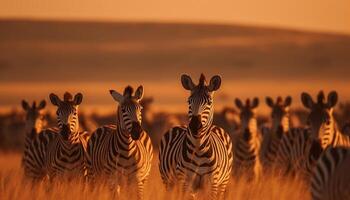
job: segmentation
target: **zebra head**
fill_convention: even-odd
[[[288,96],[283,100],[281,96],[277,97],[275,104],[271,97],[266,97],[266,104],[272,109],[271,113],[272,123],[272,133],[274,134],[278,134],[276,135],[279,139],[280,138],[282,137],[283,133],[287,132],[289,128],[290,114],[289,109],[290,111],[290,106],[292,102],[292,97]]]
[[[196,136],[200,136],[199,133],[205,133],[201,130],[206,130],[211,127],[213,119],[213,98],[214,92],[220,88],[221,82],[221,77],[217,75],[212,77],[210,81],[209,86],[206,82],[205,75],[201,74],[198,85],[194,84],[190,76],[186,75],[182,75],[181,80],[183,87],[187,90],[191,91],[191,95],[188,99],[189,109],[189,118],[190,122],[189,124],[189,128],[192,134]]]
[[[323,92],[324,91],[320,91],[317,97],[317,102],[315,103],[312,98],[308,93],[302,93],[301,98],[303,105],[310,110],[310,112],[307,119],[307,123],[310,127],[311,134],[314,139],[318,139],[321,143],[322,148],[326,148],[332,141],[336,132],[336,125],[333,116],[333,110],[338,100],[337,92],[333,91],[329,93],[327,99],[327,103],[325,100],[325,96]]]
[[[65,139],[68,139],[71,134],[78,133],[79,131],[78,109],[78,107],[81,103],[84,96],[80,93],[76,94],[73,99],[72,95],[70,93],[66,92],[64,95],[64,97],[63,101],[56,95],[52,93],[49,96],[52,104],[58,107],[56,112],[57,116],[58,126],[61,132],[61,133]]]
[[[236,106],[240,109],[241,131],[242,130],[244,141],[249,141],[252,136],[257,133],[257,116],[256,111],[259,104],[259,99],[255,97],[252,101],[250,99],[246,99],[246,101],[245,106],[239,98],[236,98],[235,101]]]
[[[143,130],[141,126],[142,115],[141,114],[142,107],[140,103],[143,96],[144,91],[143,86],[139,86],[133,96],[133,89],[131,86],[127,86],[124,91],[123,95],[119,93],[114,90],[110,90],[110,94],[112,95],[113,99],[119,103],[118,110],[118,120],[119,124],[118,124],[121,128],[123,132],[130,134],[133,140],[138,140],[140,137]]]
[[[46,101],[44,100],[43,100],[37,105],[35,101],[31,104],[33,105],[31,106],[24,100],[22,100],[22,107],[26,113],[26,126],[25,124],[26,133],[33,137],[42,130],[42,128],[44,120],[43,109],[44,109],[46,105]]]

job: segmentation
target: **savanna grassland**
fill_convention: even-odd
[[[113,195],[108,187],[98,183],[90,187],[86,187],[83,182],[76,181],[51,184],[45,182],[34,186],[23,177],[23,172],[21,168],[21,152],[23,147],[25,120],[23,111],[18,112],[14,112],[0,115],[0,200],[15,199],[104,199],[111,199]],[[295,178],[291,178],[281,177],[277,175],[265,175],[261,180],[255,183],[249,183],[232,179],[230,184],[227,189],[227,199],[275,199],[282,200],[286,199],[290,200],[297,199],[310,199],[310,194],[307,185],[301,181]],[[144,108],[143,112],[143,126],[150,135],[156,150],[163,134],[171,127],[178,124],[187,124],[187,117],[185,114],[179,115],[172,115],[165,113],[152,113],[148,109],[152,101],[146,98],[142,103]],[[145,190],[146,199],[178,199],[178,193],[166,193],[162,183],[158,169],[158,157],[155,151],[149,183]],[[108,115],[88,115],[81,113],[79,118],[81,124],[81,128],[91,131],[104,124],[113,124],[115,120],[115,113]],[[236,120],[237,114],[234,108],[226,108],[232,112],[227,114],[224,110],[216,112],[214,116],[214,123],[222,127],[231,134],[233,134],[238,125]],[[349,117],[350,103],[341,103],[339,109],[336,110],[335,116],[340,126],[346,122]],[[299,123],[304,124],[306,116],[305,110],[293,110],[292,117],[295,124]],[[48,113],[45,117],[47,121],[47,127],[55,126],[56,122],[56,118],[52,113]],[[120,199],[125,199],[132,200],[129,196],[135,192],[137,188],[129,188],[127,192],[122,193]],[[269,124],[267,117],[259,115],[258,119],[259,125],[265,124]]]
[[[101,184],[97,184],[87,188],[83,182],[77,181],[54,183],[50,184],[46,182],[41,183],[34,186],[28,181],[23,176],[22,170],[20,166],[21,154],[15,153],[1,152],[0,157],[0,199],[4,200],[11,199],[36,199],[40,200],[49,199],[102,199],[111,199],[113,195],[108,188]],[[244,181],[231,180],[231,184],[227,188],[227,199],[267,199],[271,200],[276,199],[283,200],[304,199],[309,199],[309,192],[305,184],[299,180],[290,178],[283,178],[276,176],[267,176],[257,183],[248,183]],[[158,170],[157,156],[155,156],[150,178],[149,183],[145,190],[146,199],[168,199],[166,200],[178,199],[177,193],[167,193],[162,184]],[[126,193],[124,191],[118,199],[135,199],[130,196],[136,191],[136,188],[129,188]]]

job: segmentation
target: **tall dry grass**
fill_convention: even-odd
[[[24,178],[20,165],[21,153],[0,153],[0,199],[4,200],[11,199],[36,199],[40,200],[53,199],[73,199],[77,200],[84,199],[104,200],[113,198],[114,194],[109,189],[103,185],[98,183],[91,187],[85,186],[84,182],[76,181],[53,183],[41,183],[34,186]],[[244,181],[238,181],[232,180],[227,189],[227,199],[245,199],[291,200],[295,199],[299,200],[310,199],[308,189],[302,182],[296,179],[287,178],[283,178],[276,176],[267,176],[257,183],[248,183]],[[180,198],[177,193],[167,193],[164,188],[159,175],[157,161],[157,157],[155,156],[153,168],[150,177],[149,183],[145,190],[145,199],[175,200]],[[130,200],[135,199],[131,196],[136,193],[136,188],[129,188],[123,191],[117,199],[126,200]]]

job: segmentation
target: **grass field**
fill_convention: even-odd
[[[4,200],[11,199],[77,199],[110,199],[113,197],[109,189],[102,185],[96,184],[92,187],[84,187],[84,183],[77,181],[55,183],[53,184],[44,183],[34,186],[24,179],[20,165],[21,153],[0,153],[0,199]],[[232,180],[227,189],[227,199],[267,199],[272,200],[277,199],[282,200],[286,199],[291,200],[296,199],[301,200],[311,199],[307,188],[302,182],[295,179],[282,178],[274,176],[269,176],[256,183],[247,183],[243,181],[238,181]],[[157,156],[155,156],[154,163],[149,182],[145,192],[146,199],[165,199],[170,200],[175,199],[179,199],[177,193],[166,193],[159,175],[157,163]],[[119,199],[126,199],[131,200],[130,196],[135,193],[136,188],[129,188],[127,192],[122,193]]]

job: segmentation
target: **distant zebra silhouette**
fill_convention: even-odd
[[[259,155],[260,148],[261,142],[261,136],[258,131],[257,118],[256,110],[259,104],[259,98],[254,98],[253,100],[247,99],[245,105],[243,104],[241,100],[237,98],[235,101],[236,106],[240,109],[240,113],[241,127],[239,132],[233,136],[233,151],[234,159],[233,168],[233,172],[236,177],[244,177],[251,181],[254,178],[258,178],[261,174],[261,165]]]
[[[311,96],[307,93],[302,93],[301,98],[303,105],[311,111],[308,116],[307,122],[311,130],[311,134],[313,138],[319,140],[323,149],[327,148],[329,146],[335,147],[337,146],[350,147],[350,136],[342,134],[338,129],[336,122],[333,115],[334,106],[337,104],[338,98],[337,92],[333,91],[329,93],[327,98],[327,102],[325,102],[325,96],[323,92],[324,91],[320,91],[317,97],[317,101],[316,103],[312,100]]]
[[[272,128],[265,128],[267,127],[262,128],[263,138],[260,154],[262,166],[263,166],[264,170],[270,170],[272,166],[275,161],[282,137],[289,132],[290,124],[290,107],[292,102],[292,98],[288,95],[284,100],[280,97],[277,97],[275,104],[271,97],[266,97],[266,104],[272,109],[271,113],[272,123]]]
[[[49,138],[47,147],[46,162],[46,168],[48,176],[52,179],[56,177],[83,177],[85,172],[85,151],[88,138],[88,132],[79,132],[78,106],[82,103],[83,95],[80,93],[76,94],[73,99],[72,95],[66,91],[63,101],[56,95],[51,92],[50,97],[51,103],[57,107],[56,115],[57,113],[58,130],[49,129],[41,133],[45,135]]]
[[[329,200],[350,199],[350,175],[349,171],[350,161],[350,149],[343,147],[328,147],[318,160],[313,175],[311,182],[311,195],[313,200]]]
[[[159,168],[163,182],[168,190],[172,189],[176,186],[180,186],[184,196],[188,192],[195,192],[199,189],[206,188],[210,190],[210,199],[217,199],[222,198],[231,175],[233,158],[232,157],[232,143],[230,137],[222,128],[212,125],[214,109],[213,104],[214,91],[218,90],[221,84],[221,79],[218,75],[211,78],[209,85],[207,85],[204,75],[202,73],[198,85],[194,84],[188,75],[182,75],[181,80],[183,87],[191,92],[190,96],[188,99],[189,111],[188,115],[190,121],[188,126],[178,126],[169,130],[162,138],[159,153]]]
[[[117,118],[116,125],[108,125],[98,128],[92,135],[88,143],[87,175],[90,180],[102,179],[106,178],[116,184],[120,188],[124,188],[124,186],[137,186],[137,199],[143,199],[143,195],[144,187],[149,176],[151,167],[151,163],[153,156],[153,149],[151,141],[147,133],[141,128],[141,108],[140,101],[143,96],[143,86],[138,87],[134,95],[133,94],[133,88],[129,86],[125,88],[123,95],[111,89],[110,92],[115,101],[119,103],[117,110]]]
[[[30,148],[30,144],[34,141],[37,136],[42,130],[43,126],[45,122],[43,110],[45,108],[46,104],[45,100],[43,100],[37,105],[35,101],[33,103],[31,107],[24,99],[22,102],[22,107],[26,113],[25,118],[25,132],[24,149],[22,159],[22,165],[24,169],[24,174],[28,177],[35,178],[37,177],[37,173],[35,173],[35,165],[40,165],[36,160],[41,158],[36,158],[36,152],[31,150],[35,150]],[[36,151],[40,151],[40,149],[36,149]]]

